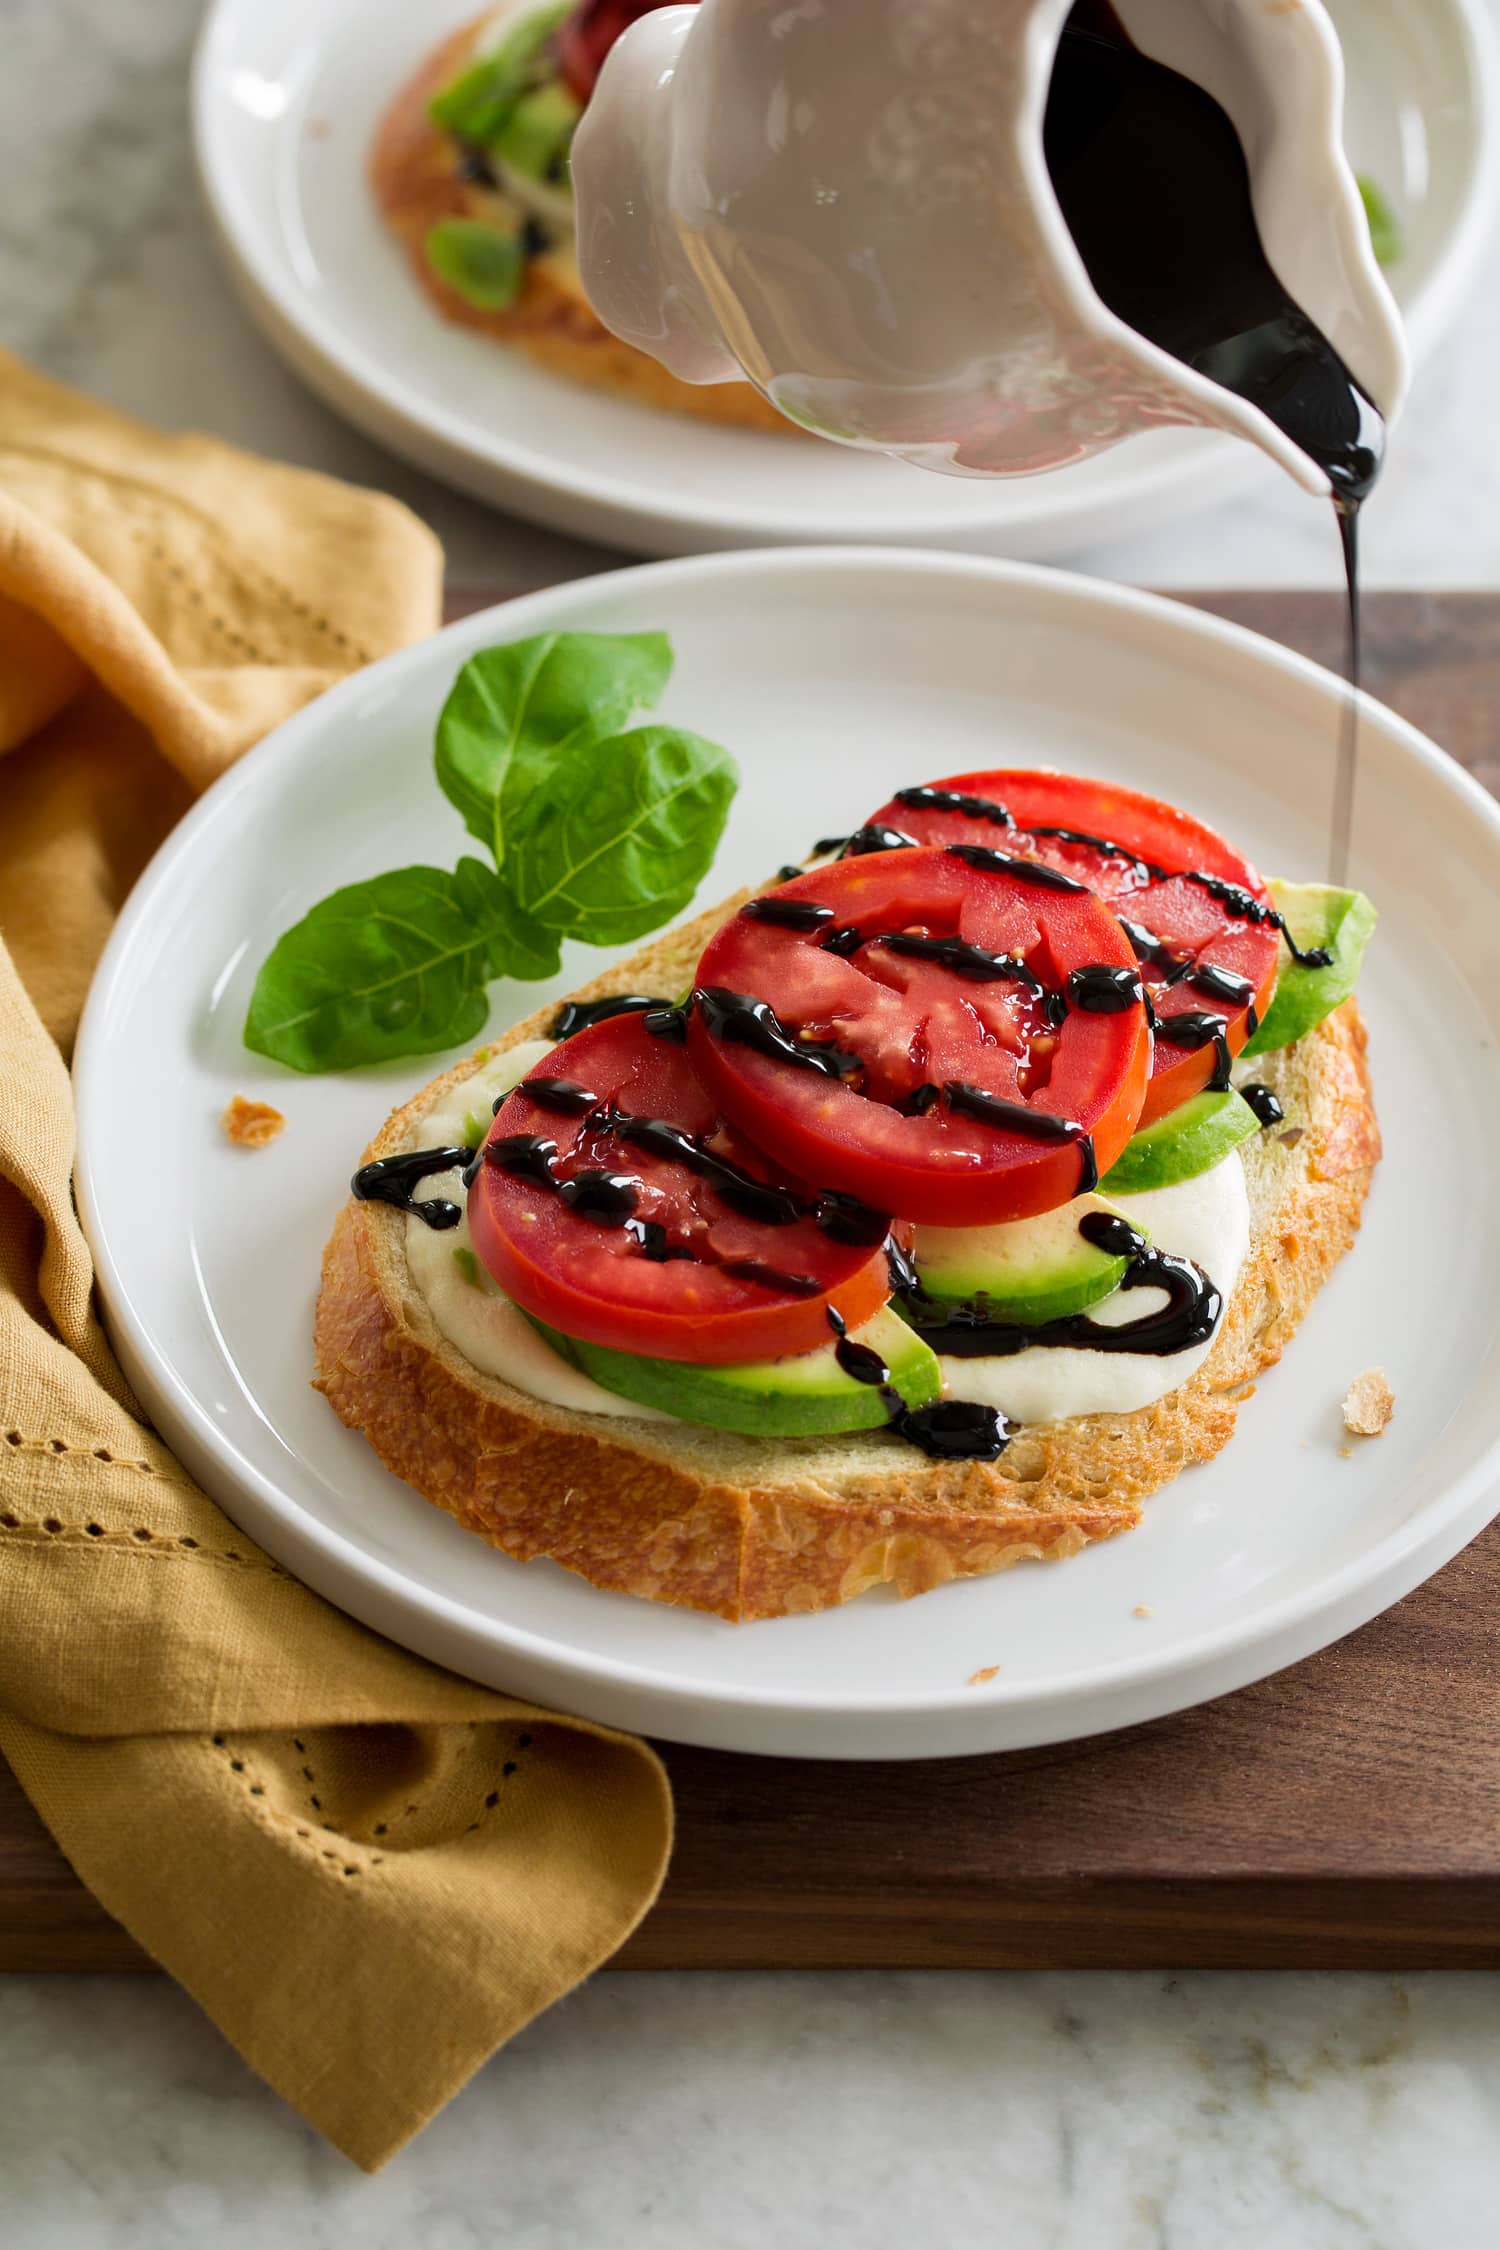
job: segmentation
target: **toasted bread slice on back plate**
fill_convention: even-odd
[[[1261,1058],[1259,1073],[1279,1095],[1288,1116],[1225,1161],[1244,1161],[1251,1209],[1252,1247],[1207,1360],[1183,1386],[1147,1409],[1020,1427],[995,1463],[929,1461],[886,1431],[831,1438],[751,1438],[679,1422],[584,1414],[542,1402],[470,1365],[438,1330],[407,1269],[405,1215],[377,1202],[348,1202],[326,1250],[315,1326],[320,1385],[339,1418],[364,1434],[384,1464],[465,1527],[522,1561],[546,1555],[601,1587],[746,1620],[830,1608],[885,1582],[906,1596],[1027,1559],[1061,1559],[1137,1523],[1145,1497],[1226,1444],[1255,1375],[1275,1363],[1323,1282],[1354,1238],[1380,1144],[1366,1067],[1364,1026],[1352,1000],[1292,1047]],[[628,989],[674,993],[688,987],[708,936],[749,894],[743,893],[581,986],[585,1000]],[[555,1000],[395,1111],[366,1152],[366,1161],[424,1144],[424,1119],[436,1103],[502,1049],[550,1035]]]
[[[571,246],[560,246],[527,260],[525,282],[514,305],[485,311],[467,302],[429,263],[423,248],[428,231],[442,219],[482,215],[483,194],[460,176],[455,141],[427,114],[431,98],[471,60],[488,18],[481,16],[445,40],[396,94],[381,121],[370,155],[370,182],[382,216],[404,245],[417,280],[445,319],[486,333],[562,376],[654,406],[723,424],[790,434],[801,434],[749,382],[698,386],[683,382],[655,360],[618,339],[599,321],[585,295]]]

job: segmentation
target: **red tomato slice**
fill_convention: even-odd
[[[620,34],[639,18],[669,0],[581,0],[556,32],[556,49],[561,68],[571,88],[581,102],[588,102],[605,59]]]
[[[748,906],[717,932],[701,958],[687,1050],[705,1084],[741,1129],[799,1176],[829,1183],[909,1219],[948,1225],[980,1224],[1032,1215],[1068,1201],[1110,1165],[1135,1128],[1149,1073],[1150,1039],[1134,954],[1117,921],[1082,884],[992,851],[891,850],[811,871]]]
[[[589,1028],[554,1049],[504,1101],[491,1129],[469,1194],[468,1214],[477,1253],[504,1290],[524,1309],[570,1336],[635,1353],[697,1363],[726,1364],[809,1351],[831,1340],[830,1306],[853,1328],[877,1311],[891,1292],[884,1246],[889,1221],[847,1197],[816,1197],[790,1184],[728,1125],[690,1067],[674,1011],[624,1015]],[[646,1028],[665,1021],[676,1038]]]
[[[1248,918],[1241,902],[1269,910],[1269,895],[1254,867],[1212,830],[1163,802],[1114,785],[1043,770],[998,770],[961,775],[898,794],[870,817],[924,844],[985,843],[1033,855],[1089,884],[1130,927],[1157,1022],[1152,1078],[1140,1120],[1143,1125],[1177,1106],[1226,1071],[1226,1058],[1238,1053],[1270,1003],[1276,979],[1280,935],[1273,921]],[[1184,876],[1189,870],[1241,894],[1243,901],[1227,900]],[[939,801],[956,797],[970,799],[968,807]],[[1048,828],[1072,831],[1071,837],[1040,833]],[[1173,1038],[1173,1019],[1183,1019],[1180,1038]]]

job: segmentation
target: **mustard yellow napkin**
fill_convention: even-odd
[[[133,878],[190,799],[264,731],[346,672],[437,624],[441,559],[428,533],[397,504],[194,437],[163,437],[68,393],[0,354],[0,1746],[70,1861],[111,1912],[188,1988],[252,2064],[334,2142],[367,2168],[387,2159],[499,2044],[613,1952],[653,1901],[670,1847],[671,1805],[663,1769],[644,1744],[483,1691],[408,1656],[327,1606],[274,1564],[198,1490],[142,1420],[95,1316],[90,1259],[70,1199],[73,1127],[67,1059],[92,964]]]

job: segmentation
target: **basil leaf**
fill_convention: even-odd
[[[464,70],[430,101],[427,112],[432,121],[464,142],[487,148],[504,128],[519,97],[550,74],[553,68],[549,45],[551,35],[569,11],[569,0],[533,12],[512,28],[494,50]]]
[[[728,752],[698,736],[668,726],[650,725],[578,748],[532,787],[513,830],[506,874],[524,914],[546,927],[600,945],[627,942],[659,927],[688,904],[712,861],[738,779]]]
[[[507,829],[539,774],[552,762],[621,728],[636,709],[655,706],[669,678],[673,660],[669,637],[660,633],[630,635],[554,632],[480,651],[463,666],[441,712],[436,730],[435,765],[438,782],[464,819],[467,829],[503,863]]]
[[[538,978],[558,968],[557,941],[525,925],[504,885],[480,861],[466,857],[453,873],[422,865],[394,871],[342,888],[321,902],[279,939],[258,973],[243,1034],[246,1047],[303,1072],[340,1069],[448,1048],[477,1035],[489,1013],[485,986],[500,973]]]
[[[522,232],[506,232],[482,220],[451,216],[434,224],[424,237],[423,252],[429,266],[469,304],[482,311],[502,310],[515,302],[522,287],[526,261]]]

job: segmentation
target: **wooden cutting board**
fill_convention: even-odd
[[[817,1966],[1352,1967],[1500,1966],[1500,1523],[1426,1586],[1345,1642],[1259,1685],[1178,1717],[1079,1744],[980,1758],[882,1767],[763,1760],[666,1747],[678,1805],[679,1839],[665,1894],[619,1962],[637,1968]],[[1367,603],[1368,684],[1495,789],[1500,786],[1500,595],[1377,593]],[[78,1883],[0,1764],[0,1969],[140,1968],[152,1965]],[[1194,599],[1335,666],[1340,660],[1342,613],[1337,597],[1255,592]],[[499,592],[466,588],[449,605],[459,615]]]

